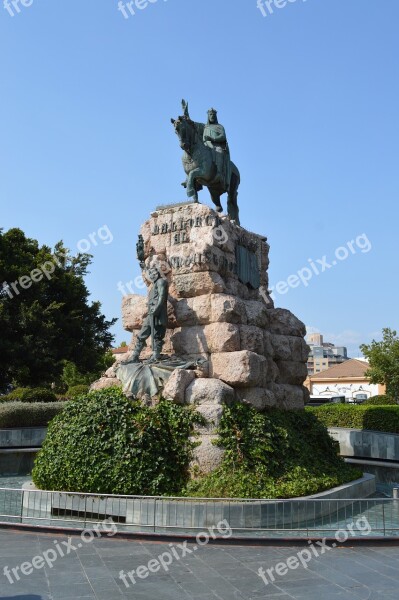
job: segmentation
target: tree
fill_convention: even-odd
[[[108,331],[117,319],[109,321],[100,313],[100,302],[89,302],[89,292],[84,281],[92,256],[80,253],[73,258],[61,242],[57,243],[53,251],[47,246],[40,246],[36,240],[30,239],[19,229],[12,229],[5,233],[0,229],[0,386],[4,390],[11,381],[23,386],[46,385],[59,379],[66,361],[73,362],[82,374],[101,370],[105,353],[111,346],[114,336]]]
[[[399,339],[397,332],[388,328],[383,328],[383,340],[379,342],[373,340],[370,345],[363,344],[360,348],[366,358],[368,359],[370,367],[366,374],[372,384],[385,384],[387,395],[399,401]]]
[[[84,374],[80,372],[75,364],[67,360],[64,365],[61,377],[61,382],[65,385],[65,389],[81,385],[89,385],[101,376],[101,373],[105,371],[115,363],[115,358],[111,351],[107,351],[98,362],[98,370],[95,372],[89,372]]]

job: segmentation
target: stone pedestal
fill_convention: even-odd
[[[209,419],[209,425],[201,433],[204,443],[198,451],[198,462],[202,470],[208,471],[215,467],[220,457],[220,452],[206,452],[205,447],[215,449],[209,444],[220,418],[223,404],[235,399],[249,403],[259,410],[269,407],[288,409],[302,409],[307,391],[302,385],[307,375],[307,359],[309,349],[304,339],[305,325],[287,310],[275,308],[268,291],[269,246],[265,237],[249,232],[203,204],[184,204],[166,207],[155,211],[143,225],[140,232],[143,237],[146,267],[156,262],[169,283],[169,322],[163,353],[191,361],[202,359],[201,366],[194,372],[175,372],[167,383],[163,391],[164,396],[178,403],[194,404]],[[136,335],[147,312],[146,299],[138,295],[130,295],[123,298],[123,321],[125,329],[133,333],[132,347]],[[115,369],[111,368],[107,374],[108,378],[115,377]]]

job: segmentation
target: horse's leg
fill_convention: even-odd
[[[194,198],[195,202],[198,202],[198,195],[195,183],[195,179],[201,175],[201,169],[197,167],[191,171],[190,172],[187,179],[187,195],[189,198],[192,197]]]
[[[232,174],[228,196],[227,208],[230,219],[235,221],[239,226],[240,224],[239,216],[238,197],[239,177],[233,172]]]
[[[209,190],[211,195],[212,200],[216,207],[216,211],[220,213],[224,211],[223,210],[220,200],[220,193],[219,193],[214,190],[210,188]]]

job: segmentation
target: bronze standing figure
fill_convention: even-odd
[[[132,357],[131,362],[138,363],[140,355],[146,344],[146,340],[151,336],[152,340],[152,354],[150,362],[158,362],[160,359],[168,322],[167,306],[168,292],[168,283],[161,275],[157,267],[153,266],[147,272],[148,277],[152,282],[148,299],[148,314],[137,337],[136,345]]]

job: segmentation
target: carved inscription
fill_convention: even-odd
[[[222,222],[218,216],[208,215],[205,217],[199,217],[187,219],[180,218],[179,220],[160,223],[156,223],[151,233],[153,236],[169,234],[173,234],[173,244],[177,245],[189,242],[189,231],[195,227],[216,227],[220,226]]]
[[[191,267],[195,265],[199,266],[209,264],[214,264],[220,271],[236,273],[236,262],[229,260],[225,255],[219,255],[211,251],[207,251],[203,253],[196,253],[189,256],[171,256],[168,260],[169,264],[172,269],[177,270],[184,268]]]

